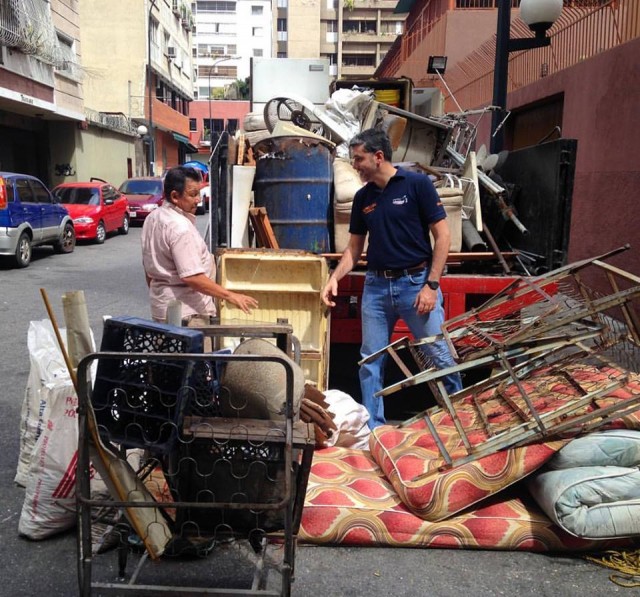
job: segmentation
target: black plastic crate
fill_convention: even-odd
[[[203,332],[132,317],[106,319],[101,346],[101,352],[131,352],[131,357],[113,359],[109,358],[99,359],[91,400],[101,436],[108,441],[127,447],[139,447],[162,453],[167,452],[175,443],[184,414],[190,411],[190,405],[199,405],[199,411],[206,407],[213,412],[216,403],[213,387],[213,368],[209,363],[171,360],[169,354],[192,353],[203,353]],[[145,352],[168,353],[167,360],[154,359],[150,361],[142,356]]]

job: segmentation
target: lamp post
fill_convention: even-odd
[[[211,75],[215,70],[216,66],[220,63],[228,60],[241,58],[238,56],[233,55],[231,56],[226,56],[214,61],[209,70],[208,75],[208,97],[209,119],[210,141],[210,147],[214,146],[213,145],[213,134],[212,111],[211,84]]]
[[[491,138],[490,148],[492,153],[498,153],[503,149],[504,141],[504,129],[499,125],[503,120],[506,107],[508,78],[508,64],[510,52],[519,51],[543,47],[550,45],[550,38],[545,34],[561,14],[563,4],[562,0],[521,0],[520,7],[520,17],[536,35],[531,38],[510,39],[511,11],[511,0],[497,0],[498,13],[497,22],[495,63],[494,68],[493,105],[501,108],[492,113]]]
[[[151,60],[151,37],[152,33],[151,20],[152,22],[151,13],[153,9],[157,8],[156,0],[150,0],[147,18],[147,48],[148,56],[146,78],[146,82],[148,90],[148,114],[149,128],[148,163],[147,171],[149,176],[153,176],[155,169],[155,134],[153,126],[153,93],[152,84],[153,82]]]

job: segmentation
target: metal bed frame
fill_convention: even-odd
[[[402,423],[405,427],[422,419],[439,449],[445,469],[473,461],[501,450],[539,441],[547,441],[569,433],[584,433],[640,409],[640,393],[636,392],[627,397],[617,398],[616,390],[627,385],[634,374],[623,366],[628,362],[640,363],[640,278],[603,262],[607,258],[629,248],[625,246],[599,257],[574,263],[535,278],[516,280],[481,306],[444,323],[441,336],[416,340],[401,338],[360,362],[390,356],[404,375],[404,379],[378,392],[377,396],[388,396],[410,386],[427,383],[437,405]],[[470,372],[481,368],[492,368],[492,376],[451,395],[447,393],[441,378],[448,374]],[[437,371],[422,347],[443,337],[459,364]],[[463,453],[450,454],[432,419],[443,411],[451,418]],[[574,397],[551,395],[551,403],[537,404],[532,391],[543,378],[569,388]],[[582,379],[579,368],[584,366],[605,373],[596,384]],[[497,412],[505,415],[498,423]]]

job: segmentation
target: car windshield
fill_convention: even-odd
[[[77,187],[62,187],[54,190],[54,194],[62,204],[92,205],[96,206],[100,204],[99,190],[95,188]]]
[[[121,186],[119,190],[124,193],[134,195],[138,194],[141,195],[151,195],[162,194],[162,181],[138,179],[140,180],[133,179],[125,181]]]

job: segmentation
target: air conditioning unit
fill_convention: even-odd
[[[176,48],[172,46],[168,46],[167,49],[167,57],[173,59],[177,56]]]

